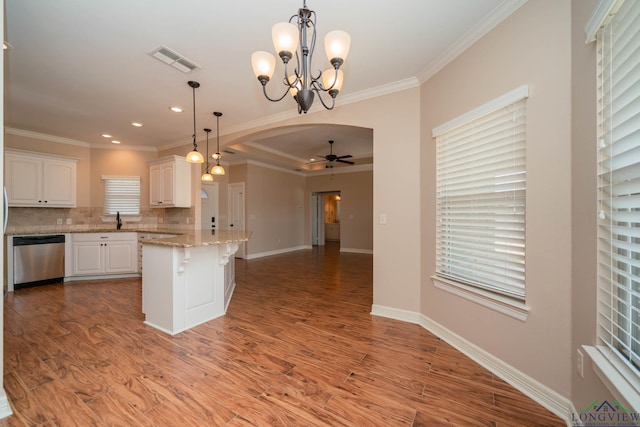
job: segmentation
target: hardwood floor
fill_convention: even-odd
[[[0,421],[2,426],[215,426],[277,425],[424,426],[564,426],[564,422],[421,327],[370,315],[372,300],[372,256],[360,254],[339,254],[335,244],[323,248],[247,261],[236,260],[237,286],[227,315],[172,337],[142,324],[140,280],[132,279],[56,284],[15,291],[5,299],[4,384],[15,415]]]

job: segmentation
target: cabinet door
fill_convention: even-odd
[[[6,155],[6,165],[5,182],[9,205],[20,206],[36,206],[42,203],[42,191],[41,187],[42,179],[42,161],[19,156],[14,156]]]
[[[53,160],[45,160],[43,163],[43,199],[47,206],[66,207],[76,207],[76,166],[75,162],[69,162]]]
[[[137,241],[110,241],[106,243],[105,250],[105,273],[133,273],[137,272]]]
[[[73,264],[73,275],[80,275],[103,274],[105,270],[104,261],[104,243],[98,242],[73,242]]]
[[[162,170],[161,165],[154,165],[150,167],[150,205],[157,205],[161,204],[162,200]]]
[[[174,205],[174,185],[175,181],[174,172],[174,167],[173,163],[166,163],[161,165],[162,169],[162,205]]]

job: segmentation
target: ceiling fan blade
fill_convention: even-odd
[[[343,160],[339,158],[335,160],[338,162],[354,165],[356,163],[352,161]]]
[[[351,158],[354,156],[350,155],[345,155],[341,156],[338,156],[337,159]]]

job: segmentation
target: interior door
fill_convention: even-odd
[[[201,228],[204,230],[220,228],[218,225],[219,221],[218,204],[219,191],[217,182],[209,183],[202,182],[201,205]]]
[[[321,246],[325,244],[324,213],[324,193],[312,193],[311,202],[312,203],[311,212],[312,217],[311,220],[312,229],[311,236],[312,236],[311,243],[315,246],[317,245]]]
[[[245,230],[245,199],[244,195],[245,187],[244,181],[240,183],[233,183],[228,185],[229,211],[229,229]],[[245,243],[241,243],[235,255],[238,258],[245,258]]]

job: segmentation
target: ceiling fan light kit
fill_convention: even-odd
[[[347,32],[339,30],[329,32],[325,37],[325,50],[329,61],[332,67],[314,76],[311,72],[316,39],[316,15],[314,11],[308,9],[304,0],[302,8],[286,22],[276,23],[272,29],[272,39],[275,49],[285,66],[285,70],[283,82],[286,87],[285,92],[278,98],[271,98],[266,91],[266,86],[274,73],[276,60],[274,55],[268,52],[260,51],[254,52],[251,57],[253,72],[262,85],[264,95],[269,101],[277,102],[283,99],[289,91],[298,106],[298,113],[306,113],[311,108],[316,92],[324,108],[331,110],[335,105],[335,99],[341,90],[344,79],[343,72],[339,69],[346,59],[350,48],[351,38]],[[295,55],[296,65],[290,75],[288,65]],[[325,102],[322,97],[323,92],[328,93],[332,100],[330,105]]]

